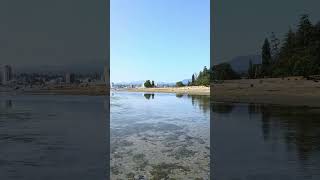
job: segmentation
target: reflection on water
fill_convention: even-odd
[[[210,98],[206,96],[196,95],[187,95],[188,98],[192,100],[191,101],[193,106],[198,106],[200,110],[201,110],[205,113],[210,113]]]
[[[211,111],[214,112],[222,114],[227,114],[232,112],[235,106],[233,104],[225,103],[212,103],[211,106]]]
[[[213,134],[214,150],[216,155],[214,159],[215,168],[214,175],[217,179],[277,179],[281,180],[292,179],[320,179],[320,109],[303,107],[289,107],[272,105],[250,104],[237,104],[213,103],[211,117],[214,124]]]
[[[11,109],[13,105],[12,100],[8,99],[7,99],[0,101],[1,106],[0,107],[0,108]]]
[[[154,99],[154,94],[145,93],[144,96],[146,99],[150,100],[150,98]]]
[[[156,180],[161,179],[208,179],[209,175],[209,110],[209,106],[204,108],[204,103],[210,98],[203,96],[195,97],[171,94],[129,93],[114,93],[111,99],[111,179],[152,179]]]
[[[30,180],[56,179],[63,180],[78,179],[76,180],[99,179],[104,179],[106,176],[106,162],[104,158],[106,154],[107,137],[105,133],[106,111],[103,107],[104,97],[70,96],[24,96],[1,96],[0,105],[0,179],[5,180],[9,179]]]

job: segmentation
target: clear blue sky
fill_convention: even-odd
[[[210,66],[210,0],[111,0],[111,28],[110,32],[111,54],[111,82],[128,82],[136,80],[144,80],[149,79],[157,81],[174,82],[188,78],[194,73],[200,71],[205,66]]]

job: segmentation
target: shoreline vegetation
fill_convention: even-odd
[[[290,76],[292,77],[280,78],[246,79],[228,80],[212,83],[211,87],[201,86],[168,87],[158,88],[129,88],[111,89],[111,91],[155,93],[173,93],[179,95],[183,94],[190,95],[201,95],[210,96],[210,88],[212,91],[211,93],[213,101],[220,102],[247,103],[270,104],[274,104],[290,106],[301,106],[316,107],[320,108],[320,83],[314,80],[309,80],[301,76]],[[100,96],[105,96],[108,90],[105,85],[92,85],[90,86],[65,86],[41,88],[33,88],[24,90],[0,89],[0,92],[10,92],[16,94],[49,95],[77,95]]]
[[[119,89],[119,91],[134,92],[159,93],[170,93],[192,95],[205,95],[210,96],[210,89],[212,90],[211,95],[213,101],[218,102],[243,103],[271,104],[275,105],[294,106],[302,106],[320,108],[320,83],[312,80],[309,80],[301,76],[291,76],[293,77],[279,78],[248,79],[226,80],[212,84],[211,87],[201,86],[170,87],[168,88],[131,88]]]
[[[296,106],[301,106],[320,107],[320,21],[316,24],[312,24],[308,15],[301,15],[298,27],[294,30],[290,29],[284,38],[282,43],[273,32],[270,41],[267,37],[262,44],[261,53],[261,63],[254,65],[250,59],[247,72],[240,73],[235,71],[230,64],[225,62],[211,66],[209,69],[205,66],[203,70],[198,73],[192,75],[191,80],[187,83],[180,81],[176,83],[175,87],[158,87],[154,81],[148,80],[145,82],[142,88],[122,88],[110,89],[117,91],[161,93],[169,93],[195,95],[210,95],[210,89],[213,101],[229,102],[273,104]],[[36,94],[86,95],[99,96],[107,95],[109,90],[104,83],[99,85],[80,86],[78,85],[66,85],[47,87],[43,88],[17,89],[7,90],[7,92]],[[0,86],[0,92],[6,92]]]

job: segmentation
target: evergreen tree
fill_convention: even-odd
[[[248,73],[248,77],[249,79],[253,79],[255,75],[255,72],[253,66],[252,60],[250,58],[249,64]]]
[[[273,31],[270,38],[271,44],[271,51],[272,63],[274,63],[278,60],[279,52],[280,41],[276,36],[274,32]]]
[[[276,63],[272,64],[271,72],[273,77],[284,76],[288,76],[297,75],[306,76],[320,73],[320,24],[314,26],[309,19],[309,15],[304,14],[300,18],[298,27],[296,33],[290,28],[283,41],[279,54],[279,58]],[[273,49],[273,43],[271,43]],[[268,59],[267,57],[263,59]]]
[[[155,87],[155,85],[154,81],[152,81],[151,86],[154,87]]]
[[[262,50],[262,64],[263,74],[264,76],[268,76],[269,75],[269,71],[271,58],[271,52],[269,40],[266,38],[263,45]]]
[[[301,15],[299,23],[297,35],[299,46],[304,47],[308,46],[311,42],[312,40],[312,36],[313,26],[310,20],[309,19],[309,15],[305,14],[304,14],[302,15]]]
[[[152,86],[151,82],[152,81],[148,80],[144,83],[144,86],[147,88],[151,88]]]
[[[212,71],[212,79],[215,80],[224,80],[239,79],[239,75],[234,71],[229,63],[223,63],[213,66]]]
[[[315,56],[315,61],[318,67],[320,67],[320,22],[319,22],[315,25],[314,36],[315,41],[314,45],[315,43],[314,49],[316,53]],[[320,75],[320,72],[318,72],[319,73]]]
[[[176,87],[184,87],[185,85],[181,82],[183,81],[180,81],[176,83]]]
[[[191,85],[195,85],[195,75],[193,73],[192,78]]]
[[[208,73],[208,70],[206,66],[204,66],[203,73],[206,74]]]

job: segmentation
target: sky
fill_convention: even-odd
[[[200,71],[205,66],[210,66],[210,0],[111,0],[110,39],[110,60],[111,82],[127,82],[150,79],[159,82],[176,82],[185,79],[191,78],[192,74]]]
[[[215,0],[213,6],[213,40],[213,64],[215,64],[228,61],[237,56],[254,55],[260,54],[262,45],[265,38],[270,37],[271,33],[275,32],[276,36],[281,40],[283,39],[285,34],[289,29],[290,27],[294,29],[298,23],[300,15],[305,13],[309,14],[313,24],[320,20],[320,13],[319,9],[320,5],[320,0],[243,0],[239,1],[231,0]]]
[[[5,0],[0,0],[0,32],[1,36],[0,45],[0,64],[11,64],[15,69],[20,68],[32,68],[36,70],[40,70],[44,67],[53,66],[64,67],[69,66],[73,67],[78,66],[102,66],[106,64],[107,54],[107,22],[108,14],[106,10],[106,1],[102,0],[93,1],[83,0],[29,0],[25,1]]]

